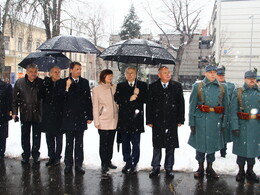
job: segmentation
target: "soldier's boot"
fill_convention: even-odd
[[[253,170],[254,165],[248,165],[248,168],[246,172],[246,177],[247,179],[258,183],[259,181],[259,177],[257,177]]]
[[[237,175],[236,176],[236,181],[241,182],[239,181],[244,181],[245,177],[245,174],[244,165],[239,165],[239,171]]]
[[[204,163],[203,162],[199,162],[199,166],[198,170],[194,173],[194,178],[199,179],[199,178],[203,178],[204,176]]]
[[[209,163],[207,163],[206,173],[209,178],[215,179],[219,179],[219,177],[216,173],[212,167],[212,163],[207,162]]]

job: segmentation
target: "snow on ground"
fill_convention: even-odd
[[[180,148],[175,150],[175,163],[173,169],[177,171],[192,172],[196,170],[198,165],[195,159],[195,151],[192,147],[187,144],[190,133],[190,130],[188,124],[188,109],[189,99],[190,93],[185,91],[185,106],[186,114],[185,118],[186,120],[184,125],[178,129],[179,136],[179,140]],[[84,138],[84,167],[91,169],[100,169],[99,146],[99,137],[98,132],[93,123],[92,123],[87,131],[85,131]],[[9,157],[21,159],[22,148],[21,147],[21,136],[20,123],[15,123],[11,120],[9,123],[9,138],[7,139],[6,156]],[[151,128],[146,126],[145,133],[142,133],[141,138],[141,146],[140,144],[141,151],[140,160],[138,165],[138,169],[147,170],[151,170],[151,163],[153,147],[152,146],[152,132]],[[220,157],[220,153],[216,151],[216,160],[213,166],[217,172],[217,173],[235,175],[238,170],[236,163],[236,155],[232,154],[232,143],[228,143],[227,147],[228,149],[226,158]],[[115,170],[120,172],[124,164],[122,154],[122,148],[120,144],[120,152],[117,151],[117,145],[115,141],[114,148],[114,152],[112,162],[119,167]],[[46,141],[44,132],[42,133],[41,146],[40,150],[42,159],[48,158]],[[260,173],[260,162],[257,160],[254,169],[258,176]],[[65,137],[64,135],[62,158],[62,162],[64,158],[65,144]],[[164,162],[164,149],[161,164],[163,168]]]

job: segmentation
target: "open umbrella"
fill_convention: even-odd
[[[24,68],[29,64],[32,63],[36,64],[38,67],[39,71],[43,71],[45,72],[49,71],[52,67],[57,66],[61,68],[62,69],[66,69],[68,68],[70,63],[71,63],[71,60],[61,53],[59,52],[33,52],[35,53],[31,53],[21,61],[18,65]]]
[[[85,38],[76,36],[68,35],[66,36],[57,36],[47,40],[41,45],[37,48],[38,50],[45,51],[53,51],[68,52],[87,53],[94,53],[99,54],[100,52],[95,46],[95,45]]]
[[[128,63],[143,64],[149,64],[153,65],[164,64],[175,64],[175,60],[173,56],[164,48],[160,45],[154,42],[146,40],[140,39],[131,39],[129,40],[125,40],[114,44],[110,46],[106,49],[99,55],[103,60],[107,60],[120,62],[128,64]]]

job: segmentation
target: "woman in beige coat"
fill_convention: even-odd
[[[113,154],[113,147],[116,130],[118,118],[118,109],[117,105],[114,100],[114,96],[116,89],[116,85],[112,84],[113,73],[110,69],[106,69],[101,71],[99,85],[93,89],[92,94],[93,92],[93,109],[94,125],[98,130],[100,137],[100,145],[99,152],[101,160],[102,174],[106,174],[109,168],[116,169],[117,167],[111,163],[111,161]]]

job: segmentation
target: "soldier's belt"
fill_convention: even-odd
[[[245,120],[256,119],[260,120],[260,114],[250,115],[249,113],[241,112],[237,112],[237,115],[240,119]]]
[[[198,105],[197,107],[199,108],[201,112],[208,112],[206,113],[213,112],[221,114],[224,113],[224,108],[223,106],[219,106],[211,107],[207,105]]]

